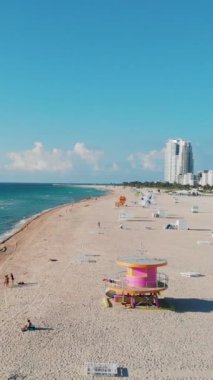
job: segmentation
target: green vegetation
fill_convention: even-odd
[[[172,190],[176,189],[183,190],[191,190],[189,189],[193,188],[188,185],[184,185],[178,184],[176,183],[172,184],[168,182],[164,182],[156,181],[158,182],[150,181],[152,182],[147,181],[143,182],[138,181],[134,181],[132,182],[123,182],[122,185],[125,186],[135,187],[140,188],[144,187],[153,188],[165,189]],[[194,189],[196,187],[194,186],[193,186]]]
[[[183,185],[176,183],[170,184],[172,183],[167,182],[155,181],[157,182],[151,181],[143,181],[145,182],[137,181],[133,181],[131,182],[124,182],[120,185],[125,186],[127,186],[139,188],[145,188],[143,187],[151,188],[155,188],[162,189],[170,191],[177,190],[184,190],[199,189],[199,191],[208,192],[212,192],[213,190],[213,185],[212,187],[208,185],[205,186],[201,188],[200,185],[196,185],[192,186],[188,185]]]
[[[183,185],[175,183],[172,184],[168,182],[164,182],[156,181],[158,182],[151,181],[147,181],[143,182],[139,181],[133,181],[131,182],[124,182],[123,181],[122,186],[127,186],[139,188],[145,188],[143,187],[150,188],[156,188],[164,190],[170,192],[168,191],[182,190],[186,190],[199,189],[199,192],[207,193],[208,194],[212,194],[213,190],[213,186],[211,186],[207,185],[201,188],[200,185],[194,185],[193,187],[189,185]]]

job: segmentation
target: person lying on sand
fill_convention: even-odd
[[[104,278],[101,280],[106,282],[113,283],[117,283],[118,281],[117,280],[106,278]]]
[[[29,318],[27,321],[27,324],[25,325],[21,328],[22,332],[28,331],[31,330],[35,330],[35,327],[30,320]]]

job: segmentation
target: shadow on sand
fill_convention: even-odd
[[[37,282],[26,282],[28,283],[24,282],[20,282],[15,285],[14,286],[14,287],[19,288],[32,286],[37,285]]]
[[[161,219],[171,219],[178,220],[183,219],[183,217],[177,216],[168,216],[164,218]]]
[[[188,228],[189,231],[212,231],[212,229],[207,229],[199,228],[201,229],[195,228]]]
[[[213,212],[213,211],[199,211],[199,213],[204,214],[209,213],[207,214],[212,214]]]
[[[26,376],[16,373],[17,374],[13,374],[8,377],[7,380],[23,380],[28,376]]]
[[[126,221],[131,222],[149,222],[153,223],[155,221],[151,220],[142,218],[143,219],[137,218],[129,218],[131,219],[127,219]]]
[[[174,307],[175,311],[175,312],[179,313],[190,312],[197,312],[208,313],[213,312],[213,300],[208,300],[193,298],[180,298],[182,299],[174,298],[166,298],[166,302],[172,307]]]
[[[114,377],[128,377],[128,369],[127,368],[119,367],[117,370],[117,375]]]
[[[50,331],[55,330],[53,328],[43,327],[33,327],[35,328],[28,330],[31,331]]]

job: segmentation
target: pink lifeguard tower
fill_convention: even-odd
[[[132,258],[124,258],[117,261],[117,265],[124,267],[127,269],[126,275],[121,278],[115,280],[111,279],[106,279],[107,285],[106,295],[114,299],[115,302],[120,302],[123,304],[130,304],[132,308],[138,305],[150,305],[159,307],[158,295],[164,290],[168,289],[168,276],[162,273],[157,273],[157,268],[167,265],[167,261],[166,260],[131,257]]]

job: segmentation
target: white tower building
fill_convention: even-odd
[[[207,186],[205,185],[213,186],[213,170],[204,170],[204,171],[199,173],[200,181],[199,179],[199,184],[202,186]]]
[[[165,181],[170,183],[179,182],[179,176],[183,177],[186,173],[193,173],[193,155],[191,143],[187,141],[179,139],[175,139],[173,140],[169,140],[166,145],[165,154]]]

